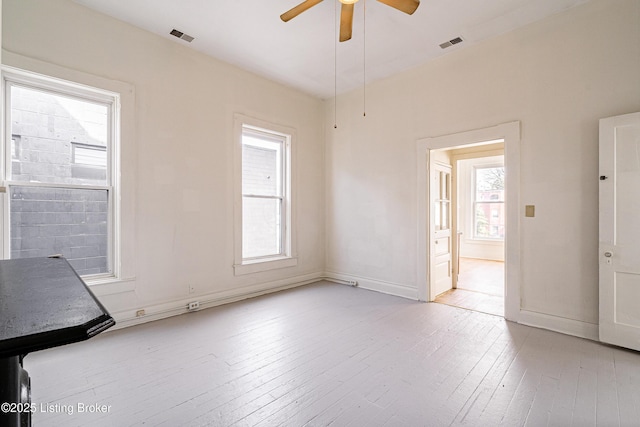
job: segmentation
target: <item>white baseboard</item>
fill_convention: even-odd
[[[590,323],[561,317],[524,310],[520,310],[517,323],[549,330],[596,341],[599,341],[599,328],[597,324]]]
[[[348,285],[354,282],[362,288],[418,301],[418,289],[396,283],[336,272],[317,272],[304,275],[244,287],[205,295],[200,295],[150,306],[141,307],[146,313],[142,316],[136,316],[137,309],[128,310],[112,313],[116,323],[113,330],[157,320],[190,312],[187,308],[188,304],[195,300],[199,302],[200,310],[262,295],[276,292],[325,280]],[[525,310],[520,310],[517,322],[524,325],[541,328],[595,341],[599,341],[598,325],[591,323]]]
[[[415,288],[400,284],[363,277],[340,273],[327,271],[325,274],[325,279],[333,282],[345,284],[350,284],[350,282],[356,282],[358,287],[383,293],[406,298],[414,300],[418,300],[418,290]]]
[[[112,314],[117,324],[109,330],[114,330],[174,316],[190,312],[187,307],[190,302],[199,301],[199,310],[263,295],[313,283],[323,279],[323,272],[313,273],[270,282],[253,285],[231,290],[196,296],[150,306],[141,307],[146,313],[142,316],[136,316],[137,309],[120,311]]]

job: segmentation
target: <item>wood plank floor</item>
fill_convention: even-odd
[[[565,335],[506,322],[503,318],[438,304],[421,303],[356,288],[324,282],[104,334],[88,341],[28,355],[24,363],[32,378],[32,402],[52,410],[34,413],[34,426],[447,426],[521,426],[631,426],[640,423],[640,354]],[[77,412],[79,403],[111,406],[107,413]]]
[[[460,272],[456,289],[452,289],[437,296],[435,302],[495,315],[504,316],[504,262],[467,258],[460,258]]]
[[[502,297],[504,294],[504,273],[505,269],[504,262],[480,259],[464,258],[460,258],[460,272],[458,278],[457,287],[463,289],[469,290]]]

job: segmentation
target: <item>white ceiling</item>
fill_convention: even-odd
[[[78,3],[250,71],[322,98],[332,98],[336,85],[338,94],[363,86],[364,75],[368,83],[416,66],[449,52],[466,47],[583,3],[590,0],[423,0],[414,15],[407,15],[377,1],[361,0],[355,5],[352,40],[337,44],[337,17],[340,11],[338,0],[325,0],[287,23],[281,21],[278,16],[303,0],[73,0]],[[174,28],[196,38],[190,44],[168,34]],[[459,36],[465,41],[443,51],[438,45]],[[364,27],[366,5],[366,33]]]

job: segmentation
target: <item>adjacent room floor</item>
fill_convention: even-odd
[[[456,289],[452,289],[438,296],[435,302],[495,315],[504,316],[504,262],[467,258],[460,258],[460,272]]]
[[[557,333],[507,322],[503,318],[439,304],[422,303],[343,285],[320,283],[99,335],[91,340],[27,355],[24,363],[32,378],[32,399],[40,408],[34,415],[34,426],[328,426],[408,426],[625,425],[637,423],[640,418],[640,354]],[[108,406],[107,413],[78,412],[79,404]]]

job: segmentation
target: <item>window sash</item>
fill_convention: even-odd
[[[68,87],[60,87],[47,82],[45,80],[41,81],[36,78],[30,78],[23,76],[15,76],[5,76],[5,120],[7,132],[11,133],[11,117],[12,103],[11,97],[13,88],[19,88],[51,95],[98,105],[105,107],[107,112],[106,135],[106,176],[105,185],[112,185],[114,171],[113,152],[114,104],[117,102],[115,98],[103,96],[89,92],[83,92],[76,88]],[[25,183],[37,181],[25,181],[13,179],[12,172],[12,145],[11,141],[14,135],[9,135],[5,140],[5,150],[4,181],[23,182]],[[73,184],[76,185],[83,185],[90,186],[93,184]],[[62,182],[58,183],[55,184],[67,184]],[[87,146],[91,144],[79,144]],[[74,150],[74,146],[70,149]]]
[[[275,151],[275,159],[276,163],[274,171],[276,175],[276,181],[274,194],[262,194],[245,192],[244,167],[244,156],[242,166],[242,188],[243,195],[247,195],[251,194],[257,196],[259,195],[284,197],[285,191],[286,176],[285,171],[285,155],[286,141],[283,137],[279,137],[271,135],[265,135],[265,132],[259,132],[251,130],[249,131],[244,131],[242,135],[243,140],[242,145],[243,157],[245,152],[245,147],[259,150],[263,150],[266,152]]]
[[[241,146],[243,154],[246,147],[276,151],[276,159],[275,171],[276,177],[275,194],[260,194],[259,189],[254,188],[251,192],[245,192],[245,170],[244,157],[241,161],[242,211],[242,228],[243,232],[242,243],[242,260],[251,262],[287,256],[289,251],[287,241],[287,211],[286,206],[288,202],[287,197],[288,192],[287,185],[288,181],[287,170],[287,163],[288,137],[279,133],[261,129],[243,124],[241,136]],[[278,200],[279,212],[278,218],[277,243],[278,251],[258,256],[245,256],[245,244],[244,227],[246,222],[244,204],[245,199]]]
[[[90,186],[46,184],[35,183],[7,182],[7,194],[12,194],[14,188],[38,188],[89,191],[106,191],[107,215],[107,230],[106,241],[107,245],[106,252],[106,272],[91,274],[82,274],[81,277],[88,279],[98,279],[114,277],[114,264],[113,247],[114,237],[113,219],[114,215],[113,208],[113,201],[114,189],[110,186]],[[6,253],[11,254],[12,250],[11,244],[14,232],[15,231],[11,225],[11,206],[14,202],[11,197],[7,197],[6,212],[7,224],[5,227],[5,232],[8,248]],[[43,226],[43,224],[36,224],[35,227]],[[58,213],[67,213],[65,210]],[[46,254],[50,256],[55,254]]]
[[[286,232],[286,223],[285,200],[283,197],[273,196],[263,196],[243,195],[243,206],[244,204],[244,199],[252,199],[273,200],[278,201],[278,213],[276,221],[278,224],[278,231],[276,237],[276,245],[279,250],[274,252],[256,256],[244,256],[244,247],[243,250],[243,259],[249,261],[253,261],[272,258],[279,256],[286,256],[286,250],[285,240]],[[244,209],[243,210],[243,224],[245,224]]]

